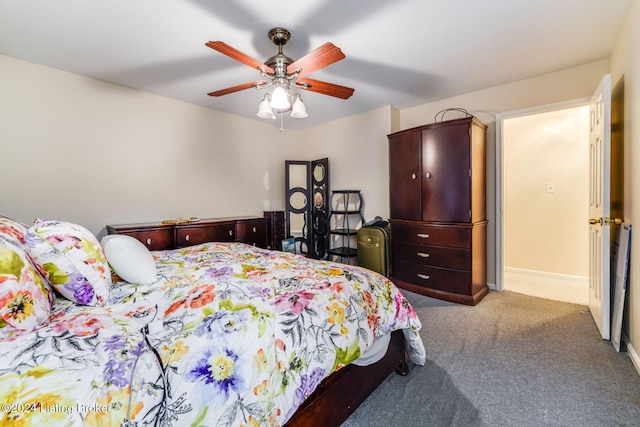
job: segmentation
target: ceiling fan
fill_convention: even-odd
[[[262,89],[273,86],[274,90],[270,97],[266,93],[257,116],[267,118],[274,114],[270,111],[263,111],[264,102],[268,101],[271,107],[279,113],[293,110],[291,115],[296,118],[307,117],[299,94],[291,94],[290,89],[292,87],[344,99],[348,99],[354,93],[355,89],[305,77],[309,74],[345,58],[344,54],[341,49],[328,42],[299,59],[295,61],[282,53],[283,47],[292,36],[286,28],[277,27],[271,29],[268,34],[269,39],[278,47],[278,53],[268,59],[263,63],[251,57],[221,41],[209,41],[205,45],[259,71],[266,80],[258,80],[234,86],[208,93],[208,95],[216,97],[225,95],[250,88]],[[302,107],[295,108],[297,102]],[[291,100],[295,100],[292,107]]]

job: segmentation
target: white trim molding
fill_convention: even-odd
[[[541,271],[510,267],[504,267],[504,280],[503,289],[542,298],[566,302],[583,305],[588,305],[588,277]]]
[[[623,339],[626,345],[627,353],[630,357],[631,361],[639,375],[640,375],[640,357],[631,344],[628,338],[624,333],[623,335]]]

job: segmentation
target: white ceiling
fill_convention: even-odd
[[[309,117],[300,121],[285,117],[286,128],[298,129],[388,105],[402,109],[461,94],[607,58],[633,0],[306,0],[302,1],[210,0],[0,0],[0,53],[9,56],[257,120],[255,113],[263,93],[250,89],[217,98],[206,96],[208,92],[259,79],[258,72],[205,46],[206,41],[220,40],[261,61],[278,52],[266,35],[271,27],[282,26],[292,31],[291,40],[284,47],[284,53],[295,60],[328,41],[341,48],[347,58],[314,73],[308,77],[355,88],[355,94],[348,100],[302,91]]]

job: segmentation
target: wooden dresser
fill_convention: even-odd
[[[246,217],[208,218],[193,222],[177,224],[163,224],[159,222],[138,223],[114,225],[107,225],[107,234],[124,234],[134,237],[143,243],[151,250],[164,250],[177,248],[215,241],[237,241],[263,248],[267,248],[267,218],[251,217]]]
[[[264,211],[264,216],[267,220],[267,235],[268,239],[267,244],[267,249],[278,250],[282,250],[282,241],[285,237],[285,211]]]
[[[389,135],[391,256],[391,278],[402,288],[433,297],[475,306],[488,292],[486,277],[486,189],[485,142],[486,126],[472,116],[462,119],[448,120],[414,128]]]

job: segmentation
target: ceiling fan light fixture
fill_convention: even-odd
[[[352,96],[354,89],[327,82],[311,79],[305,76],[345,58],[343,51],[331,43],[327,42],[300,58],[294,60],[283,53],[283,46],[287,43],[291,36],[289,31],[281,27],[276,27],[269,30],[268,38],[278,47],[278,53],[262,62],[244,53],[221,41],[211,41],[204,44],[208,47],[246,65],[259,72],[265,79],[245,83],[208,93],[209,96],[221,96],[251,88],[261,90],[269,87],[273,89],[272,93],[265,94],[259,105],[257,114],[258,118],[273,119],[280,115],[282,131],[282,118],[285,113],[289,113],[292,118],[301,119],[308,117],[306,107],[299,94],[291,91],[291,87],[343,99],[347,99]]]
[[[291,105],[289,97],[290,97],[286,89],[281,85],[277,85],[273,91],[270,104],[272,108],[279,110],[283,110],[288,109]]]
[[[300,94],[296,94],[295,96],[295,100],[293,104],[292,111],[290,115],[293,118],[298,119],[302,119],[308,117],[308,114],[306,110],[306,107],[301,98]]]
[[[275,119],[275,117],[268,99],[268,94],[265,94],[262,101],[260,102],[258,111],[256,115],[260,118],[269,119]]]

